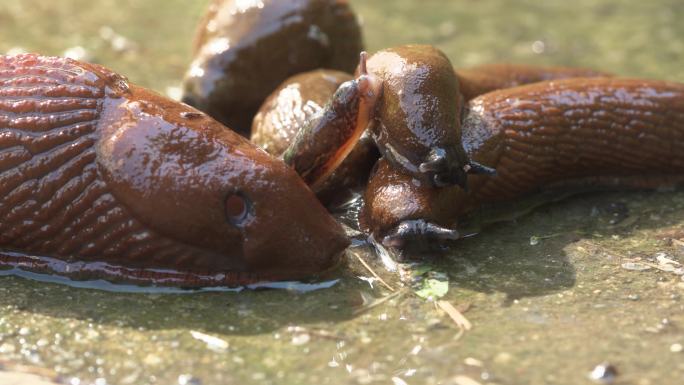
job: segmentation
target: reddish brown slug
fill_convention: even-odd
[[[333,267],[348,243],[343,231],[299,177],[291,168],[199,111],[128,83],[126,79],[103,67],[62,58],[23,55],[0,57],[0,265],[82,277],[189,286],[238,285],[259,281],[303,278]]]
[[[196,38],[194,58],[185,78],[183,101],[206,112],[215,118],[243,135],[248,135],[253,117],[267,96],[287,78],[296,74],[320,68],[336,69],[350,73],[355,69],[359,52],[363,49],[360,28],[357,19],[346,0],[262,0],[258,1],[214,0],[199,27]]]
[[[581,68],[543,67],[520,65],[495,64],[454,71],[447,57],[440,51],[432,46],[416,45],[407,45],[379,51],[369,59],[369,71],[384,81],[383,93],[373,127],[374,137],[383,156],[391,163],[420,179],[437,187],[455,185],[466,186],[467,179],[466,174],[491,174],[492,170],[468,160],[460,144],[462,109],[465,102],[486,92],[544,80],[568,78],[583,76],[590,77],[606,75],[600,72]]]
[[[544,82],[492,92],[473,99],[468,105],[462,129],[463,146],[469,157],[497,170],[496,176],[472,176],[468,193],[456,187],[438,189],[422,182],[402,170],[383,162],[369,182],[361,221],[364,227],[387,245],[398,246],[411,239],[452,239],[457,237],[456,226],[463,215],[481,206],[509,202],[535,191],[576,188],[625,187],[653,188],[684,178],[684,84],[651,80],[611,78],[578,78]]]

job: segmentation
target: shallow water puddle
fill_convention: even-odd
[[[448,288],[442,298],[472,325],[465,333],[443,308],[415,294],[416,290],[389,271],[361,246],[355,250],[393,291],[378,281],[355,257],[334,278],[340,280],[330,287],[305,293],[289,290],[244,290],[240,292],[160,293],[116,292],[80,288],[10,276],[0,277],[0,363],[9,362],[0,378],[21,365],[49,370],[70,384],[302,384],[591,384],[590,373],[606,361],[617,370],[616,384],[678,384],[684,382],[684,285],[676,263],[684,263],[684,192],[648,193],[587,194],[537,209],[522,218],[487,227],[477,235],[459,242],[427,266],[445,274],[426,287],[433,298]],[[370,50],[407,42],[435,43],[445,50],[457,67],[502,60],[542,64],[583,65],[623,74],[684,81],[684,24],[679,22],[684,6],[676,1],[631,2],[583,0],[572,2],[502,1],[358,1],[351,1],[362,16]],[[128,75],[133,82],[172,93],[188,63],[193,30],[206,2],[146,0],[105,1],[65,0],[59,2],[0,0],[0,51],[21,50],[60,54],[66,51],[102,63]]]

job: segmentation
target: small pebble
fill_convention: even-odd
[[[462,375],[456,375],[452,380],[454,384],[459,385],[481,385],[481,383],[469,377]]]
[[[589,378],[594,381],[601,384],[613,384],[618,374],[616,368],[612,365],[608,363],[603,363],[596,366],[589,375]]]
[[[150,353],[143,359],[143,363],[148,366],[153,366],[158,365],[162,363],[162,359],[158,356],[154,354]]]
[[[626,262],[621,265],[622,268],[627,270],[638,271],[642,271],[649,270],[652,268],[651,267],[645,264],[637,262]]]
[[[504,352],[500,352],[495,356],[494,361],[495,362],[499,364],[506,364],[511,362],[513,358],[513,357],[510,353]]]
[[[533,52],[536,54],[540,54],[544,53],[546,49],[546,45],[543,41],[539,40],[538,40],[534,42],[533,42],[531,47]]]
[[[178,377],[178,385],[201,385],[201,380],[188,374],[183,374]]]
[[[464,362],[465,364],[470,366],[481,367],[483,366],[483,362],[477,359],[470,357],[469,357],[464,360]]]
[[[80,46],[76,46],[66,49],[62,54],[62,56],[75,60],[82,61],[90,61],[92,58],[88,51],[84,47]]]
[[[294,336],[293,336],[291,341],[293,345],[298,346],[300,346],[308,343],[311,339],[309,334],[307,333],[301,333],[303,334],[298,334]]]
[[[217,352],[223,352],[229,348],[229,343],[223,339],[213,336],[194,330],[189,332],[192,336],[194,338],[205,343],[209,349]]]
[[[670,351],[673,353],[681,353],[683,350],[684,352],[684,346],[681,344],[677,343],[670,345]]]
[[[6,55],[10,56],[28,53],[28,52],[25,48],[21,47],[13,47],[6,51]]]

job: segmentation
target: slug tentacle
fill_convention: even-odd
[[[402,221],[386,234],[381,241],[383,245],[389,247],[402,247],[408,242],[415,242],[455,240],[459,239],[460,235],[458,230],[446,228],[419,218],[418,220],[410,220]]]
[[[472,160],[470,160],[468,164],[464,166],[464,170],[469,174],[474,175],[485,175],[492,176],[496,175],[496,169],[480,164]]]

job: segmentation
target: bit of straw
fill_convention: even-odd
[[[447,301],[443,300],[438,300],[440,301],[436,301],[436,305],[445,312],[449,315],[449,316],[459,328],[462,332],[471,330],[472,325],[468,319],[457,309],[453,305]]]
[[[469,377],[461,375],[459,375],[453,378],[453,382],[457,385],[481,385],[481,383]]]
[[[373,302],[354,311],[353,314],[355,316],[374,308],[392,299],[402,295],[409,291],[406,289],[401,289],[379,299]]]
[[[365,268],[385,287],[392,292],[395,292],[395,289],[392,287],[381,278],[365,261],[359,254],[355,252],[351,252]]]
[[[315,337],[319,337],[325,339],[333,340],[337,341],[342,340],[348,340],[345,336],[332,333],[323,329],[311,329],[299,326],[291,326],[287,328],[287,331],[293,334],[308,334]]]

